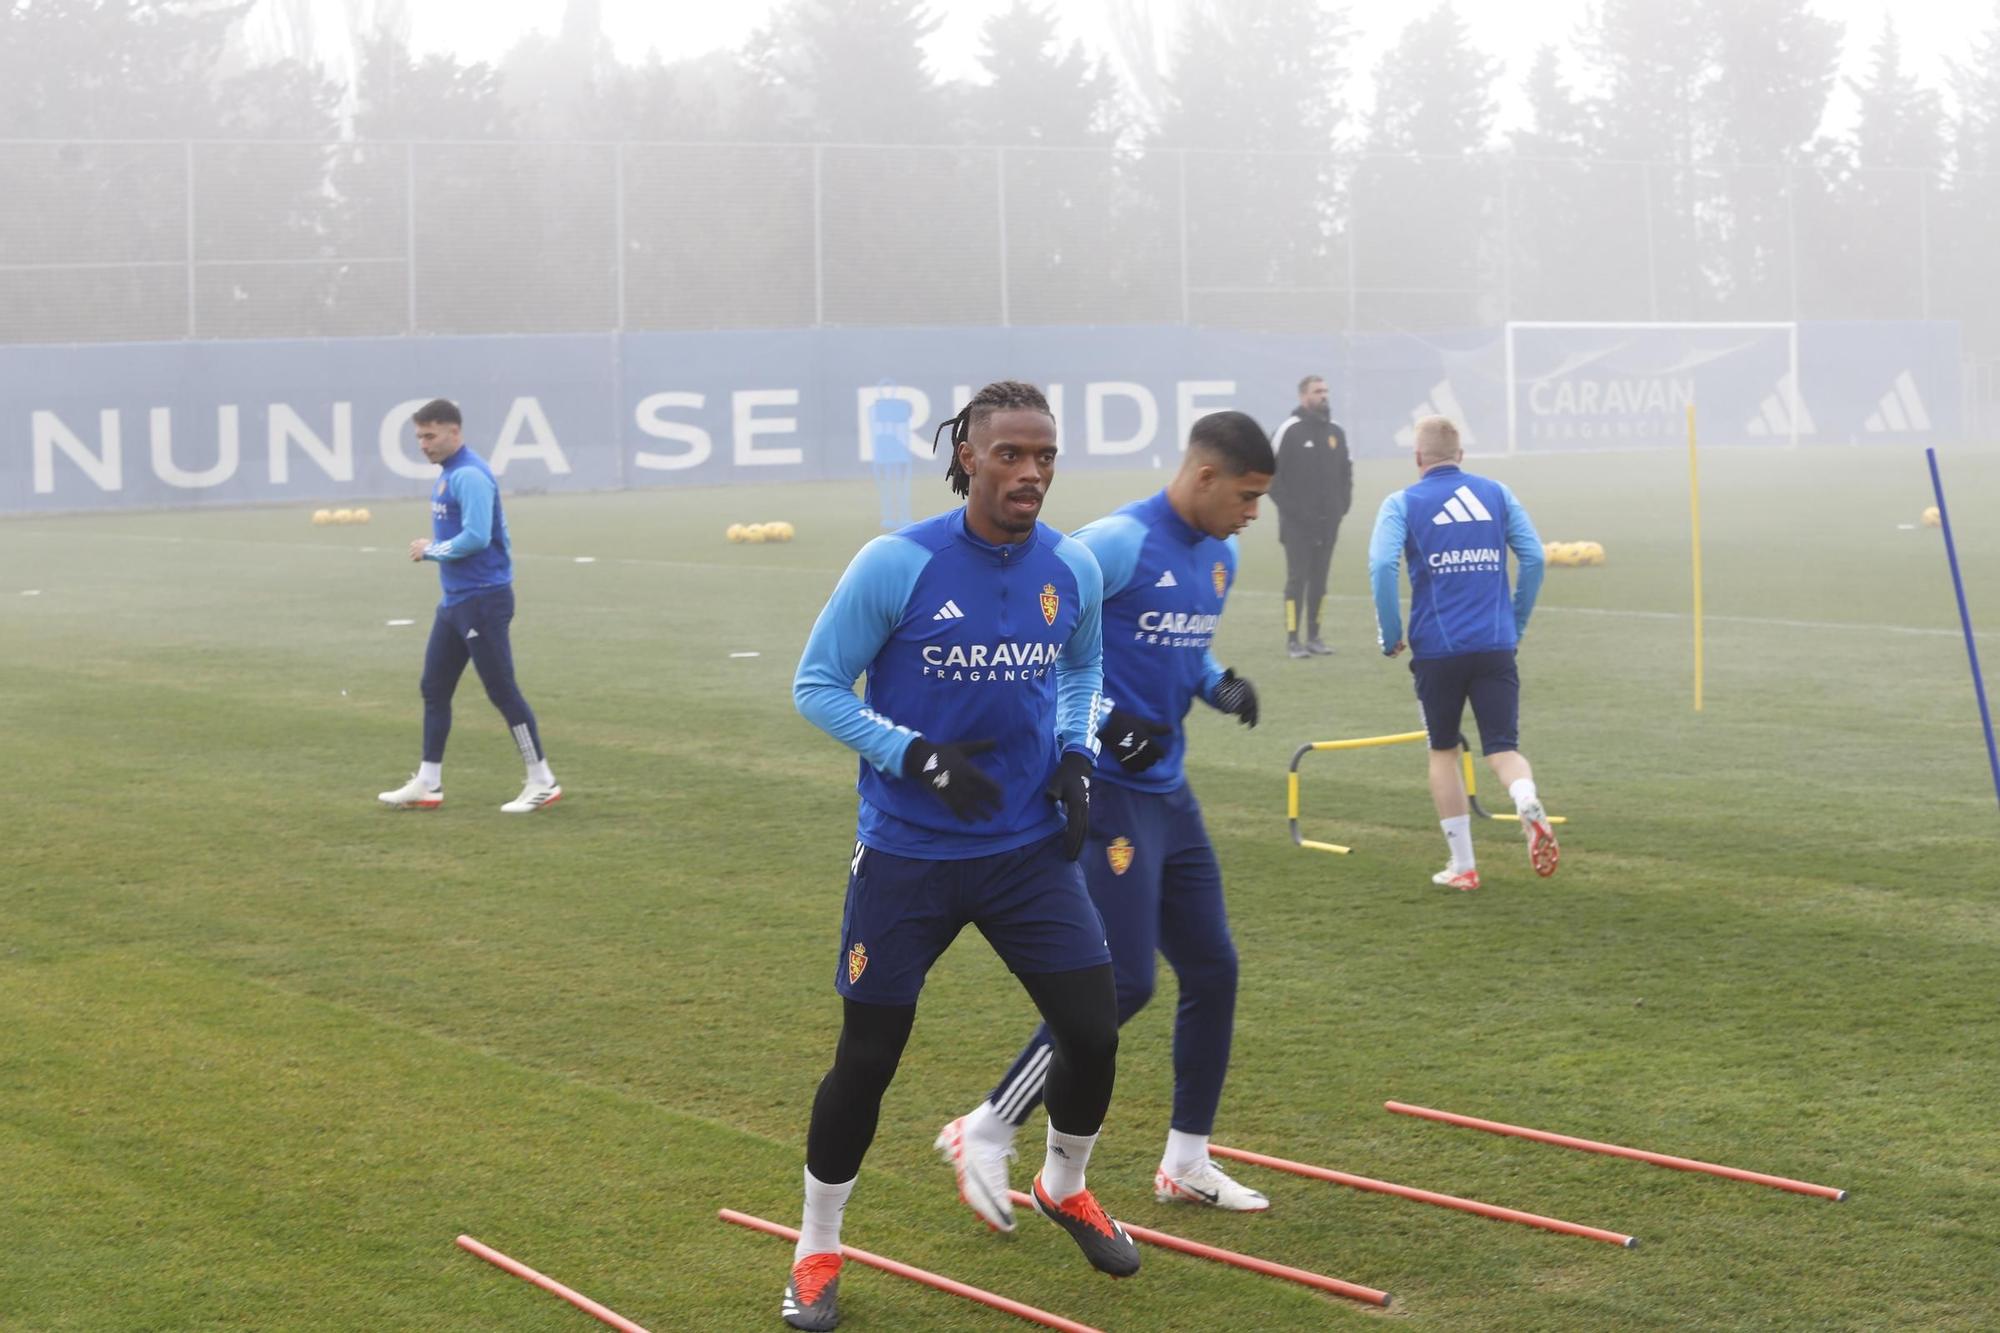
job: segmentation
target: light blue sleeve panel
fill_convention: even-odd
[[[1408,525],[1406,492],[1399,490],[1386,497],[1378,513],[1369,548],[1369,571],[1378,624],[1378,643],[1385,653],[1404,638],[1400,612],[1398,578],[1402,551],[1408,536]]]
[[[1089,546],[1067,537],[1055,547],[1055,554],[1068,565],[1078,585],[1080,606],[1077,624],[1058,657],[1057,732],[1065,750],[1080,750],[1095,758],[1101,748],[1096,732],[1102,708],[1103,675],[1102,610],[1104,583],[1101,569]]]
[[[1214,690],[1226,673],[1226,669],[1213,655],[1212,649],[1204,649],[1202,662],[1203,670],[1198,696],[1212,705]],[[1223,540],[1227,553],[1228,588],[1233,589],[1239,564],[1240,550],[1237,538],[1233,535]]]
[[[497,487],[492,477],[476,467],[464,466],[452,470],[446,483],[459,507],[461,516],[461,531],[444,543],[434,542],[425,550],[425,558],[442,562],[465,558],[487,548],[492,542],[492,518],[496,507]]]
[[[1130,514],[1116,513],[1087,524],[1072,534],[1072,538],[1087,547],[1096,560],[1102,576],[1103,597],[1107,600],[1125,590],[1134,576],[1147,533],[1146,526]]]
[[[793,695],[798,711],[822,730],[853,749],[881,772],[900,775],[904,754],[916,733],[867,707],[854,692],[855,681],[867,670],[895,629],[931,553],[914,542],[895,536],[878,536],[855,555],[813,627],[794,679]]]
[[[1545,574],[1545,556],[1542,542],[1527,512],[1509,488],[1502,483],[1500,487],[1508,506],[1507,541],[1515,555],[1518,567],[1517,581],[1513,600],[1517,637],[1525,632]]]

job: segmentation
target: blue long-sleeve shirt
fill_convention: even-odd
[[[998,854],[1051,836],[1064,822],[1046,790],[1064,750],[1097,754],[1094,726],[1102,693],[1102,583],[1097,561],[1085,546],[1040,523],[1024,542],[995,546],[969,532],[962,508],[875,539],[855,556],[814,626],[794,679],[794,702],[803,716],[860,754],[858,839],[870,848],[913,858],[951,860]],[[929,789],[902,776],[904,753],[919,734],[934,745],[991,739],[996,746],[971,760],[1002,788],[1001,808],[980,823],[961,823]],[[865,673],[865,693],[857,698],[853,682]]]
[[[1108,753],[1100,757],[1099,778],[1123,786],[1153,792],[1172,791],[1184,782],[1184,719],[1196,697],[1208,702],[1224,672],[1210,648],[1228,590],[1233,586],[1237,565],[1237,542],[1209,536],[1180,519],[1163,491],[1085,526],[1073,535],[1095,555],[1103,573],[1105,704],[1173,728],[1159,762],[1139,774],[1126,774]]]
[[[462,447],[446,459],[432,495],[433,540],[424,553],[424,559],[439,562],[444,605],[451,606],[476,593],[511,584],[511,562],[509,534],[495,476],[486,462],[469,447]]]
[[[1415,484],[1384,499],[1370,543],[1369,562],[1380,644],[1385,652],[1405,637],[1398,602],[1398,562],[1409,559],[1412,600],[1407,641],[1414,660],[1514,648],[1527,627],[1545,570],[1542,544],[1524,508],[1505,484],[1447,465],[1431,468]],[[1510,593],[1505,556],[1512,549],[1519,569],[1518,586]]]

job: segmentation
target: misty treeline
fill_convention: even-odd
[[[941,81],[920,48],[939,21],[925,0],[786,0],[740,48],[679,61],[614,59],[591,0],[573,0],[557,33],[526,35],[494,66],[409,50],[406,7],[375,1],[392,20],[343,37],[345,79],[309,52],[258,57],[243,36],[249,5],[200,0],[0,0],[0,141],[0,172],[0,262],[61,264],[194,257],[203,334],[634,327],[995,320],[988,268],[1001,269],[998,316],[1017,322],[1180,319],[1268,328],[1449,328],[1513,319],[1962,318],[1971,343],[2000,353],[2000,317],[1981,309],[1999,277],[1989,232],[2000,211],[2000,2],[1934,89],[1907,70],[1894,27],[1849,34],[1799,0],[1600,0],[1564,47],[1544,47],[1514,94],[1528,111],[1519,128],[1497,128],[1503,73],[1450,3],[1411,19],[1373,70],[1359,70],[1339,0],[1188,0],[1164,60],[1144,0],[1113,0],[1114,50],[1096,55],[1059,39],[1053,4],[1019,1],[984,24],[977,81]],[[1844,42],[1870,50],[1850,129],[1821,133]],[[169,273],[96,280],[89,299],[141,305]],[[50,311],[74,281],[14,282],[9,297]],[[858,262],[805,253],[843,229],[869,238]],[[404,289],[428,249],[426,310]],[[900,285],[885,269],[929,256],[930,267]]]

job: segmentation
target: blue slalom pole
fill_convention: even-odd
[[[1935,448],[1927,448],[1926,453],[1948,557],[1948,561],[1965,639],[1991,769],[1995,786],[1996,800],[2000,800],[2000,749],[1996,748],[1994,729],[1986,695],[1977,650],[1938,467]]]

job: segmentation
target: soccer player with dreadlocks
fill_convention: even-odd
[[[1163,490],[1087,525],[1073,535],[1096,556],[1103,575],[1106,707],[1099,728],[1098,784],[1083,864],[1086,882],[1107,926],[1121,1025],[1146,1006],[1154,991],[1156,953],[1166,956],[1180,991],[1174,1023],[1172,1115],[1154,1185],[1156,1199],[1247,1213],[1269,1208],[1266,1196],[1233,1180],[1212,1161],[1207,1146],[1220,1103],[1232,1042],[1239,962],[1227,922],[1221,870],[1184,771],[1186,716],[1196,699],[1255,727],[1259,703],[1252,683],[1218,663],[1210,646],[1237,569],[1236,533],[1253,521],[1276,468],[1271,442],[1252,417],[1233,411],[1208,415],[1194,423],[1181,467]],[[997,1232],[1015,1227],[1006,1171],[1015,1136],[1041,1101],[1053,1047],[1047,1027],[1036,1033],[992,1092],[973,1111],[946,1124],[934,1145],[954,1170],[961,1199]]]
[[[814,626],[795,678],[794,699],[804,716],[860,754],[858,838],[850,870],[835,982],[844,1016],[833,1063],[814,1099],[806,1156],[804,1215],[781,1315],[795,1329],[835,1328],[841,1217],[911,1030],[925,974],[966,924],[975,924],[1021,982],[1048,1025],[1051,1051],[1044,1095],[1049,1117],[1045,1161],[1031,1188],[1037,1210],[1073,1237],[1093,1267],[1117,1277],[1137,1272],[1138,1250],[1085,1187],[1085,1169],[1110,1100],[1118,1041],[1115,987],[1104,927],[1076,861],[1087,835],[1102,683],[1101,571],[1089,548],[1038,521],[1058,456],[1055,419],[1034,386],[1007,380],[983,387],[949,425],[952,453],[947,475],[966,505],[870,542],[855,556]]]

